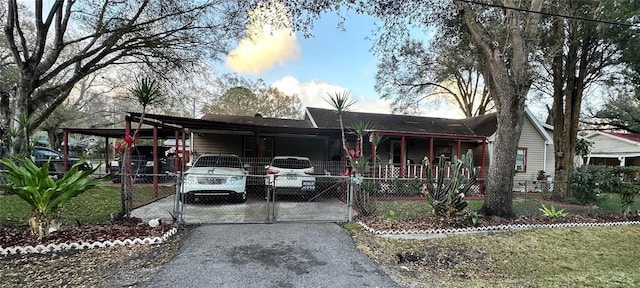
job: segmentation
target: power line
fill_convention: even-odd
[[[624,26],[629,27],[633,27],[640,24],[630,24],[605,20],[595,19],[576,16],[566,15],[546,12],[540,11],[535,11],[522,8],[486,3],[470,0],[453,0],[456,1],[463,2],[467,3],[474,4],[496,8],[501,8],[518,11],[545,15],[548,16],[553,16],[571,19],[600,23],[614,25]]]

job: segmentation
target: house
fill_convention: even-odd
[[[464,153],[470,148],[474,153],[474,163],[481,169],[480,177],[485,178],[491,163],[497,122],[495,113],[464,119],[450,119],[415,116],[354,112],[343,112],[343,121],[347,133],[346,138],[350,148],[355,150],[358,140],[351,126],[355,121],[365,121],[372,126],[364,140],[362,154],[368,158],[373,167],[370,176],[386,178],[407,177],[424,177],[425,173],[422,162],[426,157],[433,164],[438,163],[440,154],[449,160]],[[231,153],[238,154],[257,166],[278,155],[299,155],[306,156],[317,162],[343,161],[339,120],[334,110],[308,107],[305,112],[305,118],[301,120],[268,118],[260,116],[206,115],[199,120],[209,122],[203,127],[193,127],[189,129],[192,141],[192,152],[196,156],[203,153]],[[534,180],[542,169],[552,176],[554,167],[553,142],[548,130],[526,109],[524,125],[518,151],[515,181]],[[316,167],[316,173],[340,174],[343,168],[339,166]],[[372,142],[374,135],[381,135],[383,140],[376,148]]]
[[[590,154],[587,159],[587,165],[594,165],[619,166],[640,166],[640,134],[598,131],[585,136],[583,137],[592,142],[593,145],[590,151]]]
[[[208,114],[199,119],[153,114],[144,114],[144,123],[149,127],[142,130],[142,137],[152,137],[157,144],[157,139],[171,139],[168,143],[174,143],[182,153],[192,158],[205,153],[230,153],[239,155],[252,167],[251,174],[264,174],[265,168],[274,156],[290,155],[307,156],[313,161],[316,174],[339,175],[344,172],[346,163],[342,155],[340,127],[337,114],[333,110],[308,107],[304,119],[284,119],[263,117],[258,114],[254,116],[220,115]],[[369,176],[388,179],[403,178],[425,178],[426,172],[422,162],[426,159],[432,164],[438,164],[441,154],[448,161],[470,149],[474,152],[474,163],[480,171],[479,178],[486,178],[494,153],[500,153],[493,148],[496,137],[497,121],[495,113],[463,119],[454,119],[358,112],[344,112],[343,117],[348,145],[353,150],[360,143],[351,126],[356,121],[367,121],[371,126],[362,142],[362,156],[371,161]],[[550,132],[552,127],[541,123],[525,107],[525,117],[519,145],[514,181],[533,181],[542,169],[548,175],[554,175],[554,149]],[[65,129],[65,135],[72,133],[90,133],[108,138],[118,138],[126,134],[128,130],[92,129]],[[129,124],[140,121],[141,113],[130,112],[126,118]],[[376,147],[372,141],[377,135],[383,139]],[[189,143],[189,151],[179,143]],[[188,160],[180,162],[184,165]]]

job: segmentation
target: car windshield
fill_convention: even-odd
[[[61,159],[62,157],[63,156],[59,153],[55,151],[46,149],[36,149],[33,151],[34,157],[39,158],[44,158]]]
[[[195,161],[193,167],[221,167],[238,168],[242,168],[241,162],[239,158],[234,156],[219,156],[202,156]]]
[[[278,167],[278,168],[295,169],[303,169],[310,168],[312,167],[310,161],[305,159],[287,158],[276,158],[278,159],[273,159],[272,164],[271,166]]]

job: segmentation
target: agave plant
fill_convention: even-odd
[[[441,154],[439,161],[437,175],[433,176],[432,167],[427,158],[424,164],[425,166],[427,175],[427,179],[425,195],[435,214],[450,219],[455,218],[464,214],[467,206],[467,202],[464,198],[466,194],[470,191],[472,187],[477,181],[477,176],[478,172],[473,165],[473,154],[471,150],[467,150],[469,151],[459,159],[454,155],[452,166],[452,174],[450,178],[445,178],[444,172],[446,169],[445,157]]]
[[[99,168],[97,167],[92,170],[78,171],[79,166],[85,162],[87,156],[85,155],[57,180],[52,179],[49,174],[49,162],[45,163],[42,167],[38,167],[30,157],[18,158],[17,164],[6,158],[0,160],[6,171],[1,174],[8,183],[0,184],[0,188],[19,197],[30,205],[32,210],[29,225],[33,233],[37,235],[39,240],[49,235],[50,228],[58,227],[58,220],[61,208],[66,202],[103,182],[108,181],[107,176],[96,178],[90,176]]]

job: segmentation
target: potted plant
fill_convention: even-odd
[[[538,180],[545,180],[546,177],[545,172],[544,170],[539,170],[536,178]]]

